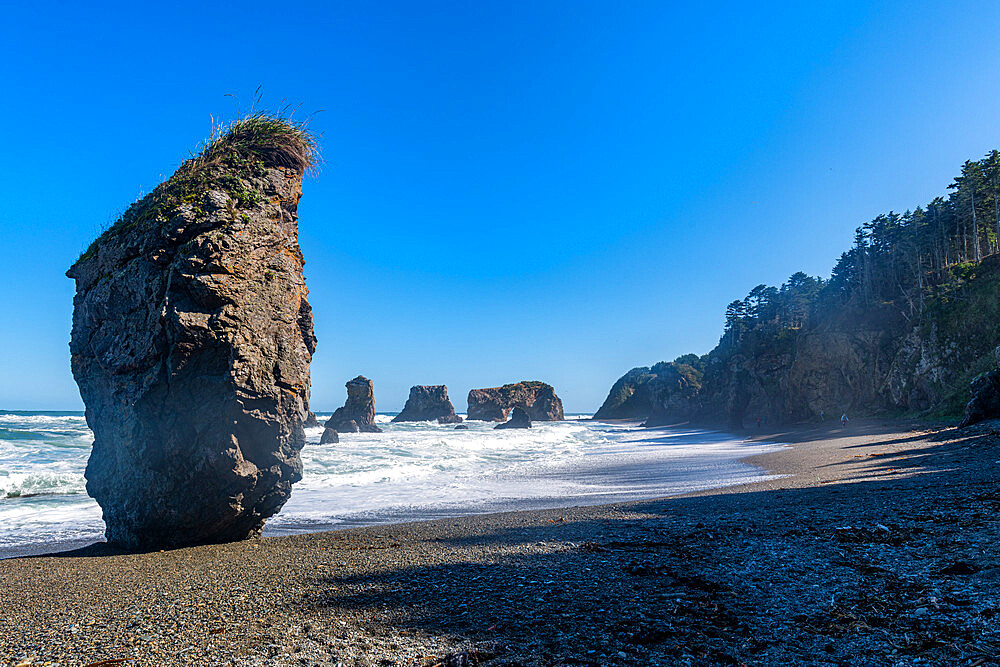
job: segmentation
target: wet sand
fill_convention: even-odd
[[[1000,513],[998,437],[988,426],[969,433],[899,422],[856,421],[844,431],[833,425],[809,425],[750,436],[791,443],[790,447],[748,461],[785,477],[671,498],[598,506],[496,514],[275,538],[142,554],[119,554],[102,544],[64,556],[0,560],[0,664],[424,665],[916,664],[989,664],[1000,651]]]

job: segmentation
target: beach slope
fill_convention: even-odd
[[[815,425],[763,435],[792,445],[750,461],[785,477],[682,497],[601,506],[488,515],[276,538],[140,554],[118,554],[101,545],[59,557],[35,557],[0,561],[0,655],[10,664],[149,664],[303,665],[816,664],[986,664],[1000,652],[1000,535],[997,436],[988,424],[970,432],[875,421],[852,423],[847,430]]]

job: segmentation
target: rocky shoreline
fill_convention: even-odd
[[[991,664],[1000,649],[1000,594],[992,582],[1000,577],[996,426],[990,422],[965,430],[873,421],[853,424],[847,431],[816,425],[760,435],[793,445],[751,461],[786,477],[757,484],[705,492],[694,496],[593,507],[489,515],[125,555],[101,545],[62,556],[0,561],[0,654],[8,664],[412,665],[841,664]]]

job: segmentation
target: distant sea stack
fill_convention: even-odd
[[[494,388],[474,389],[469,392],[467,417],[471,420],[498,421],[506,421],[513,407],[522,407],[532,421],[557,421],[565,419],[561,400],[555,393],[551,385],[537,381],[523,381]]]
[[[348,396],[344,406],[337,409],[326,423],[325,427],[341,433],[363,432],[378,433],[382,432],[380,428],[375,425],[375,412],[373,382],[369,379],[359,375],[346,383]]]
[[[403,409],[392,421],[396,422],[417,421],[430,421],[437,420],[440,424],[459,423],[463,419],[457,415],[447,393],[447,387],[443,385],[436,385],[424,386],[418,385],[411,387],[408,398]]]
[[[303,469],[300,458],[310,387],[310,363],[316,344],[298,240],[297,211],[304,173],[315,160],[315,143],[302,126],[267,114],[254,114],[220,131],[199,155],[185,162],[169,179],[131,207],[95,241],[66,274],[76,281],[70,361],[95,438],[86,471],[87,491],[102,506],[108,541],[129,548],[160,548],[243,539],[260,531],[266,519],[281,509]]]

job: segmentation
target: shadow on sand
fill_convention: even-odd
[[[860,652],[874,664],[909,656],[944,663],[981,655],[997,643],[997,624],[985,631],[980,608],[963,586],[976,578],[998,577],[996,539],[978,539],[998,533],[992,441],[951,431],[933,436],[938,443],[865,460],[866,474],[906,471],[893,480],[838,482],[818,487],[636,502],[605,508],[545,511],[531,521],[501,516],[483,521],[484,530],[436,539],[429,548],[445,562],[388,565],[371,574],[326,577],[319,592],[308,595],[302,604],[318,610],[365,612],[373,627],[388,623],[403,630],[456,635],[509,656],[510,664],[670,664],[691,659],[696,664],[819,662],[853,664]],[[946,622],[926,610],[954,584],[960,589]],[[925,435],[893,440],[894,444],[929,439]],[[907,615],[923,608],[922,621]]]

